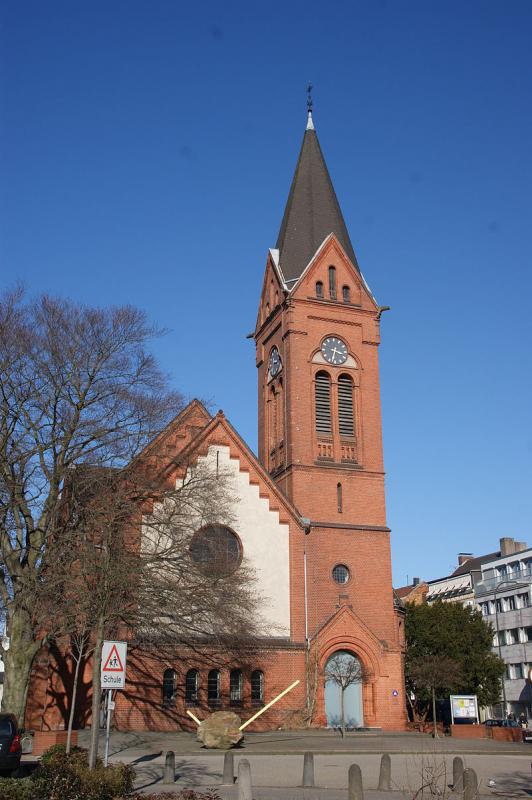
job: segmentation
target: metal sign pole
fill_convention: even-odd
[[[107,692],[107,699],[106,734],[105,743],[104,766],[108,767],[109,749],[110,731],[110,727],[112,708],[113,705],[111,699],[112,695],[112,691],[110,688]]]

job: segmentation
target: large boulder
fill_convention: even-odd
[[[229,749],[242,741],[243,737],[243,733],[239,730],[241,723],[240,717],[235,713],[227,711],[221,711],[213,713],[199,724],[197,732],[197,740],[202,742],[206,748],[217,749]]]

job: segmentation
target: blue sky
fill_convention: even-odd
[[[274,245],[304,129],[306,83],[314,82],[315,124],[361,267],[380,304],[392,306],[382,323],[381,372],[388,510],[396,585],[417,574],[427,579],[448,573],[459,551],[490,552],[504,534],[532,542],[531,293],[532,4],[528,2],[356,2],[184,3],[163,1],[3,2],[0,14],[0,285],[22,280],[35,292],[44,290],[93,304],[132,303],[145,308],[152,319],[171,332],[156,344],[157,355],[185,395],[203,397],[225,412],[251,446],[256,447],[256,381],[253,346],[244,336],[253,329],[267,248]]]

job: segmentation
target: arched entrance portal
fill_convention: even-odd
[[[326,663],[324,672],[325,682],[325,708],[328,727],[362,727],[364,723],[363,716],[362,690],[363,670],[361,663],[355,655],[345,650],[338,650],[331,655]]]

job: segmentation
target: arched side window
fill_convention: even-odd
[[[324,434],[331,434],[332,430],[331,417],[331,382],[329,374],[323,371],[316,373],[315,384],[315,400],[316,432]]]
[[[353,379],[348,375],[344,374],[339,376],[338,381],[338,423],[340,436],[354,436],[354,420],[353,397]]]
[[[251,698],[252,704],[259,705],[264,703],[264,673],[260,670],[254,670],[251,674]]]
[[[163,702],[164,705],[173,705],[175,704],[177,689],[177,672],[173,669],[166,669],[163,674],[162,692]]]
[[[316,290],[316,297],[319,298],[323,298],[323,282],[321,281],[317,281],[315,286]]]
[[[199,673],[197,669],[189,669],[186,674],[185,681],[185,701],[190,704],[197,704],[199,692]]]
[[[208,704],[212,706],[220,705],[221,701],[221,677],[219,669],[214,669],[209,671],[207,681],[207,696]]]
[[[336,289],[336,270],[334,266],[329,266],[328,270],[329,286],[329,294],[331,299],[336,299],[337,294]]]
[[[338,513],[342,513],[343,509],[343,497],[342,484],[338,482],[337,487],[337,507]]]
[[[241,670],[237,669],[233,669],[230,673],[230,701],[231,705],[241,705],[243,697],[243,678]]]
[[[342,298],[344,303],[350,303],[350,290],[349,286],[344,285],[342,288]]]

